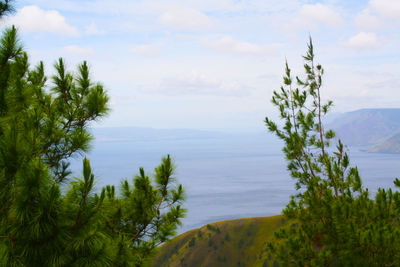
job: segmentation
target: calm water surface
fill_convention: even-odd
[[[163,138],[153,137],[142,140],[96,140],[93,145],[93,149],[88,155],[94,172],[98,179],[97,187],[101,188],[105,184],[119,185],[121,178],[132,178],[138,171],[138,167],[144,167],[146,171],[151,172],[159,163],[162,156],[168,153],[173,157],[177,166],[176,176],[186,189],[188,199],[185,203],[188,213],[179,232],[183,232],[214,221],[255,216],[266,216],[279,214],[289,200],[289,196],[294,193],[294,181],[289,177],[281,148],[281,143],[266,133],[221,135],[201,137],[175,138]],[[400,155],[392,154],[375,154],[362,152],[359,147],[351,147],[349,151],[351,162],[357,165],[365,185],[374,193],[378,187],[393,187],[393,179],[400,176]],[[81,170],[81,161],[75,159],[72,163],[73,170],[77,172]]]

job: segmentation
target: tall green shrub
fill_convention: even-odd
[[[105,116],[108,111],[108,96],[100,83],[91,81],[88,65],[84,62],[78,66],[77,75],[67,71],[63,58],[54,65],[56,73],[48,83],[42,61],[35,67],[30,66],[27,53],[23,49],[18,38],[16,29],[12,27],[3,32],[0,41],[0,266],[139,266],[144,264],[156,246],[173,236],[185,212],[181,206],[184,196],[183,187],[176,183],[174,176],[174,164],[169,156],[163,158],[152,178],[140,168],[140,173],[130,181],[126,180],[121,183],[120,190],[116,190],[114,186],[108,186],[96,193],[94,189],[95,179],[88,160],[84,158],[82,178],[71,178],[68,161],[71,157],[84,153],[89,147],[92,137],[88,131],[88,124]],[[8,1],[0,3],[0,17],[9,10]]]
[[[349,157],[343,144],[338,140],[334,149],[330,145],[335,142],[335,132],[325,129],[322,118],[332,108],[332,101],[321,101],[322,80],[324,71],[321,65],[315,63],[314,48],[310,38],[307,53],[304,57],[305,78],[294,77],[287,63],[282,87],[273,93],[272,102],[279,110],[283,126],[280,126],[267,117],[265,121],[269,130],[285,142],[284,151],[289,172],[296,182],[297,194],[293,196],[283,212],[290,220],[292,224],[289,228],[284,228],[276,233],[277,241],[268,245],[270,249],[281,263],[288,266],[398,266],[400,261],[400,193],[391,190],[379,189],[373,200],[370,196],[368,189],[364,187],[356,166],[351,168]],[[400,181],[396,178],[395,185],[400,188]]]

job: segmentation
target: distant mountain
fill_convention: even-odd
[[[386,147],[389,143],[393,145],[392,152],[390,153],[400,153],[400,138],[391,138],[400,132],[400,109],[362,109],[342,114],[329,123],[328,127],[335,130],[338,136],[344,144],[349,145],[369,146],[372,148],[366,151],[375,152],[381,152],[390,151]]]
[[[381,142],[377,144],[366,148],[365,151],[370,152],[389,153],[400,153],[400,133],[398,133]]]
[[[190,267],[205,266],[279,266],[266,250],[266,243],[274,239],[274,232],[285,223],[285,219],[281,214],[276,216],[240,219],[218,222],[207,225],[199,229],[192,230],[176,237],[159,248],[153,261],[152,266],[186,266]]]

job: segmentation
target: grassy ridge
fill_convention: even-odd
[[[266,242],[273,240],[275,231],[286,222],[282,215],[275,215],[277,216],[251,218],[223,221],[210,224],[198,229],[192,230],[178,236],[160,247],[153,262],[153,266],[186,266],[190,267],[201,266],[278,266],[266,250]]]

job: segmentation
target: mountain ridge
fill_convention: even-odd
[[[341,139],[344,144],[352,146],[364,146],[368,152],[374,152],[387,153],[388,150],[386,149],[387,143],[391,143],[395,148],[389,153],[400,153],[400,138],[388,140],[400,132],[400,108],[374,108],[372,109],[361,109],[345,113],[337,117],[326,126],[336,131],[337,138]],[[398,142],[399,146],[398,147],[396,142]]]

